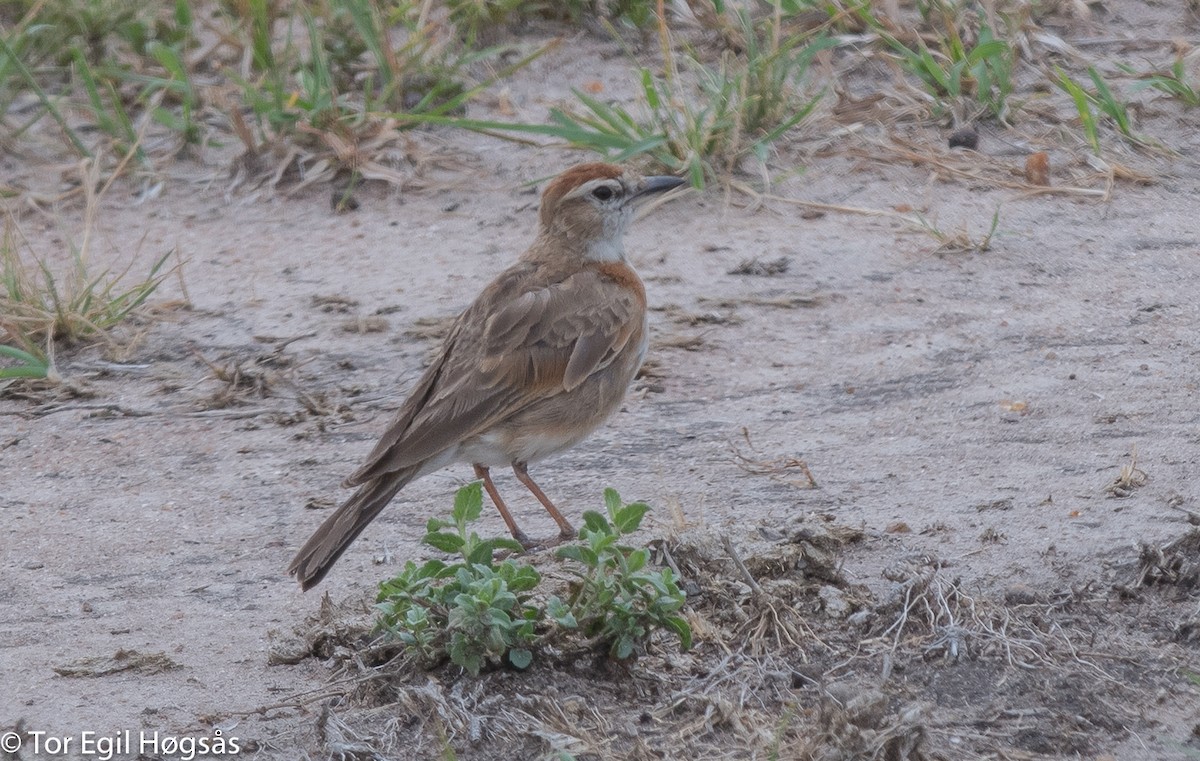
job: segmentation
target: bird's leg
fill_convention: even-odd
[[[527,463],[521,462],[513,462],[512,468],[519,481],[536,497],[560,528],[560,536],[564,541],[576,537],[576,531],[573,527],[530,476],[527,471]]]
[[[536,544],[519,528],[500,495],[491,478],[489,468],[475,463],[474,470],[476,477],[482,480],[484,488],[495,505],[514,539],[527,549]]]

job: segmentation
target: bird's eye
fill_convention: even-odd
[[[606,201],[611,199],[614,195],[614,191],[611,187],[605,186],[599,186],[592,193],[593,197],[601,201]]]

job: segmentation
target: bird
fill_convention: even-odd
[[[409,482],[452,464],[470,464],[512,535],[526,550],[538,546],[517,524],[491,478],[490,468],[508,466],[560,528],[557,542],[575,537],[575,529],[528,473],[528,466],[578,444],[617,410],[642,363],[648,346],[647,303],[643,282],[627,260],[622,239],[640,203],[684,184],[682,179],[669,175],[645,177],[611,163],[592,162],[572,166],[548,183],[541,197],[536,238],[516,262],[496,276],[454,321],[442,345],[364,463],[342,483],[357,490],[327,518],[300,549],[287,569],[305,591],[317,585],[361,532]]]

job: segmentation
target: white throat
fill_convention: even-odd
[[[586,258],[591,261],[604,262],[616,262],[625,260],[625,253],[622,237],[618,235],[604,238],[590,242],[587,247]]]

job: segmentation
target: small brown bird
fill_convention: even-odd
[[[489,467],[508,465],[558,524],[561,538],[572,538],[576,531],[528,474],[528,464],[565,450],[586,437],[618,408],[644,357],[648,342],[646,294],[641,280],[625,259],[623,236],[639,200],[683,185],[683,179],[667,176],[642,178],[611,164],[589,163],[572,167],[552,181],[542,195],[537,238],[517,262],[494,279],[454,323],[439,352],[363,466],[344,482],[359,489],[316,530],[288,567],[305,591],[319,583],[343,552],[408,482],[453,463],[471,463],[514,538],[527,548],[535,545],[515,522],[490,477]]]

